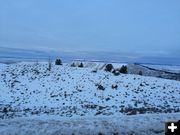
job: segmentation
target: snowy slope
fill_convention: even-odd
[[[76,60],[74,61],[70,64],[68,65],[72,65],[74,62],[75,66],[79,67],[77,66],[80,65],[82,63],[85,68],[89,68],[94,69],[103,70],[105,68],[106,64],[110,64],[106,62],[100,62],[88,61]],[[128,65],[125,63],[111,63],[115,69],[117,68],[121,68],[123,64],[124,65]]]
[[[165,71],[173,73],[180,73],[180,66],[175,66],[161,65],[153,65],[147,64],[143,64],[143,65],[151,68]]]
[[[27,134],[26,132],[37,134],[42,133],[50,134],[55,132],[59,133],[58,128],[54,130],[51,128],[57,124],[59,124],[62,133],[64,130],[79,132],[78,128],[81,127],[89,132],[93,131],[96,133],[101,131],[106,132],[106,131],[110,134],[115,131],[120,132],[117,127],[124,127],[126,123],[138,120],[141,122],[148,120],[152,123],[158,123],[164,121],[169,118],[177,119],[180,112],[180,81],[169,80],[152,77],[145,77],[137,75],[120,74],[119,76],[115,76],[111,73],[100,70],[96,72],[92,72],[94,68],[92,67],[84,68],[72,67],[68,64],[64,64],[63,66],[52,65],[51,71],[47,70],[48,66],[47,62],[31,63],[22,63],[8,65],[0,64],[0,134],[17,133],[13,130],[17,127],[17,132],[22,129],[22,134]],[[148,130],[143,131],[141,127],[138,132],[141,131],[145,133],[153,134],[155,132],[162,134],[162,125],[153,131],[156,125],[151,125]],[[131,127],[125,127],[124,133],[133,134],[133,130],[141,125],[135,125]],[[115,129],[107,128],[108,124],[113,125],[112,123],[117,123]],[[42,120],[47,117],[50,118],[43,124]],[[30,126],[35,128],[29,131]],[[74,122],[65,122],[70,121],[74,118]],[[118,123],[116,118],[121,119]],[[84,121],[87,125],[83,127]],[[62,120],[63,124],[58,123]],[[148,123],[144,122],[143,124],[147,125]],[[36,127],[33,126],[39,124],[40,125]],[[165,113],[163,118],[160,117]],[[56,121],[57,117],[60,121]],[[51,119],[51,116],[56,119]],[[97,132],[93,129],[96,128]],[[105,127],[103,122],[105,122]]]
[[[1,93],[0,96],[0,104],[4,105],[0,108],[2,112],[4,108],[9,109],[8,113],[13,113],[7,116],[15,115],[19,116],[24,115],[39,114],[43,113],[70,117],[75,116],[84,116],[109,115],[132,114],[151,112],[179,112],[180,96],[180,82],[150,77],[145,77],[134,75],[125,75],[115,76],[110,73],[103,71],[98,71],[97,73],[93,73],[91,68],[75,68],[68,66],[53,66],[51,71],[47,70],[48,65],[44,63],[37,64],[31,63],[22,63],[18,64],[7,65],[6,68],[1,69],[0,78]],[[117,85],[117,89],[112,87]],[[1,118],[5,115],[0,114]]]

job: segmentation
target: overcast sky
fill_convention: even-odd
[[[129,54],[140,54],[147,55],[173,56],[180,57],[179,53],[180,51],[180,0],[0,0],[0,47],[20,48],[27,49],[43,50],[48,51],[52,50],[59,51],[88,51],[95,52],[100,51],[123,52]]]

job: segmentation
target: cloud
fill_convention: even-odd
[[[114,58],[118,57],[122,54],[130,58],[134,58],[147,56],[156,57],[154,56],[171,57],[173,56],[180,57],[178,53],[180,41],[179,35],[180,31],[180,21],[179,14],[180,10],[179,6],[180,2],[176,1],[170,2],[162,0],[158,1],[158,2],[154,0],[150,1],[106,1],[101,0],[97,1],[65,1],[57,1],[59,0],[50,1],[37,0],[27,1],[21,0],[13,1],[0,1],[0,47],[20,48],[32,50],[40,50],[46,52],[66,52],[75,54],[76,52],[84,54],[94,54],[90,52],[105,54],[103,52],[115,53]]]

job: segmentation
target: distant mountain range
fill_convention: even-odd
[[[155,57],[145,56],[141,57],[129,54],[118,52],[85,52],[81,51],[73,52],[67,52],[63,51],[59,52],[55,51],[47,51],[31,50],[12,48],[0,47],[0,61],[11,60],[15,61],[18,60],[20,61],[25,60],[43,60],[61,58],[64,62],[68,62],[77,59],[90,61],[94,61],[113,62],[117,62],[136,63],[156,64],[165,65],[180,65],[180,62],[178,58],[170,57]]]

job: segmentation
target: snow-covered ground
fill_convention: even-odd
[[[180,66],[176,66],[162,65],[153,65],[147,64],[143,64],[143,65],[151,68],[165,71],[175,73],[180,73]]]
[[[129,122],[133,123],[134,120],[144,122],[143,127],[150,122],[150,127],[146,126],[149,133],[163,134],[162,121],[174,117],[174,119],[179,119],[180,107],[180,81],[169,80],[152,77],[145,77],[137,75],[120,74],[119,76],[114,76],[112,73],[101,70],[94,72],[92,67],[84,68],[72,67],[68,64],[64,64],[63,66],[53,65],[51,71],[47,70],[48,66],[46,62],[33,63],[28,63],[22,63],[6,65],[0,63],[0,134],[9,133],[16,133],[13,129],[17,128],[17,132],[22,129],[22,134],[26,134],[24,128],[28,130],[28,134],[40,133],[45,132],[46,134],[63,132],[67,131],[71,131],[76,133],[86,130],[88,134],[92,131],[97,132],[107,133],[111,134],[111,131],[115,133],[136,133],[135,129],[139,126],[139,131],[146,131],[137,124],[135,124],[129,127],[124,124]],[[43,122],[41,118],[51,118],[51,116],[56,117]],[[115,129],[111,127],[108,131],[108,125],[115,126]],[[157,123],[161,123],[160,128],[155,126]],[[94,129],[99,125],[96,131]],[[118,126],[122,127],[119,130]],[[103,127],[105,123],[107,126]],[[120,131],[124,127],[125,129]]]
[[[82,65],[86,68],[88,68],[102,70],[105,68],[106,64],[107,64],[109,63],[101,62],[87,61],[76,60],[74,61],[69,65],[71,65],[73,63],[77,66],[81,64],[82,63],[84,64]],[[113,67],[116,69],[117,68],[121,68],[122,65],[128,65],[125,63],[112,63]]]
[[[61,117],[55,116],[43,117],[45,116],[38,116],[25,118],[21,118],[9,120],[1,120],[0,123],[0,134],[3,135],[58,135],[67,135],[65,134],[72,135],[77,135],[81,134],[92,135],[103,135],[107,134],[114,135],[152,135],[156,134],[160,135],[164,135],[165,131],[165,122],[169,121],[174,120],[180,119],[180,113],[173,113],[171,114],[145,114],[128,116],[114,117],[91,117],[93,118],[87,117],[76,118],[62,119]]]

